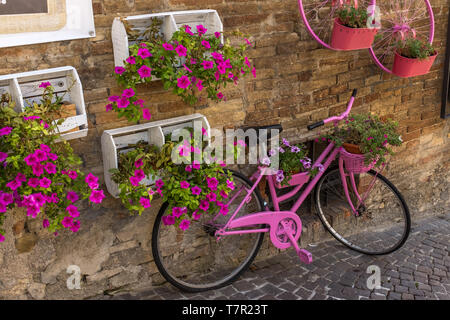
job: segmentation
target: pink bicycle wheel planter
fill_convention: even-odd
[[[395,55],[392,73],[400,77],[412,77],[427,74],[429,71],[438,53],[425,59],[413,59],[402,56],[395,51]]]
[[[288,183],[290,185],[283,185],[282,187],[281,183],[280,183],[276,181],[276,177],[274,174],[272,177],[274,183],[276,187],[280,189],[292,186],[302,185],[308,182],[310,178],[310,175],[309,177],[308,172],[303,172],[292,175],[292,176]]]
[[[334,21],[334,25],[332,33],[331,42],[331,46],[333,49],[344,50],[352,50],[367,49],[371,47],[378,29],[372,28],[352,28],[345,26],[341,24],[337,17]]]
[[[341,148],[340,153],[340,155],[344,162],[345,167],[349,172],[359,174],[357,173],[362,173],[367,172],[373,168],[376,162],[376,161],[367,166],[364,162],[364,155],[360,154],[355,154],[347,152],[344,148]]]

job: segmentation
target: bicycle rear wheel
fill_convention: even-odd
[[[353,250],[370,255],[381,255],[390,253],[401,247],[407,239],[410,231],[410,217],[409,210],[401,194],[388,179],[372,170],[368,172],[355,175],[358,192],[362,195],[366,193],[371,182],[374,182],[373,187],[368,193],[360,212],[360,216],[355,216],[352,211],[344,192],[339,169],[334,169],[325,174],[319,181],[316,188],[315,198],[318,215],[326,229],[339,241]],[[357,206],[356,195],[351,186],[349,176],[346,178],[353,205]]]
[[[212,215],[202,215],[198,221],[193,221],[189,229],[184,231],[174,226],[165,226],[162,222],[162,217],[167,214],[168,203],[163,204],[158,214],[153,228],[152,241],[153,256],[158,269],[167,281],[182,290],[190,292],[199,292],[222,287],[232,282],[243,272],[248,268],[257,254],[263,240],[264,233],[252,233],[237,235],[230,235],[224,236],[218,241],[214,234],[222,226],[226,223],[247,194],[246,189],[250,189],[252,184],[246,177],[237,172],[233,172],[235,188],[229,196],[230,200],[237,194],[236,198],[229,205],[229,212],[227,216],[220,215],[212,224]],[[263,202],[257,187],[253,192],[249,201],[245,203],[235,218],[252,213],[263,211]],[[256,230],[263,226],[254,226]]]

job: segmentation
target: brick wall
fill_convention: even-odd
[[[218,128],[281,122],[285,130],[282,134],[293,140],[305,140],[312,137],[305,128],[310,123],[343,111],[353,88],[359,89],[354,108],[355,112],[371,111],[381,116],[388,115],[399,121],[405,143],[387,169],[388,175],[404,194],[414,215],[426,212],[448,210],[449,154],[448,122],[439,118],[449,0],[431,0],[436,20],[436,34],[435,45],[440,53],[429,74],[411,79],[401,79],[382,72],[371,60],[367,51],[336,52],[321,48],[307,33],[299,16],[296,1],[276,0],[93,0],[97,36],[94,38],[0,49],[0,74],[4,74],[70,65],[77,69],[83,84],[90,128],[88,137],[71,142],[84,161],[86,169],[103,177],[100,142],[103,130],[128,125],[126,120],[118,120],[114,112],[105,113],[106,96],[119,91],[112,76],[113,56],[110,30],[114,17],[156,12],[209,8],[218,10],[226,30],[239,28],[249,34],[255,46],[249,53],[257,68],[257,79],[250,77],[241,82],[238,87],[228,89],[226,102],[190,106],[183,103],[177,97],[165,91],[160,82],[153,82],[145,88],[146,107],[150,108],[155,120],[199,112],[207,116],[212,127]],[[93,233],[102,230],[105,255],[95,255],[95,266],[84,273],[91,276],[97,274],[97,284],[81,296],[93,295],[107,288],[119,287],[128,278],[141,281],[143,271],[150,280],[156,273],[148,246],[151,218],[144,224],[131,221],[118,201],[108,197],[103,206],[84,212],[84,232]],[[40,279],[40,272],[50,269],[52,275],[62,271],[63,252],[72,250],[67,242],[76,243],[76,238],[63,238],[40,241],[34,251],[42,250],[50,254],[48,261],[38,266],[28,266],[14,284],[2,288],[0,278],[0,296],[25,295],[30,284],[39,287],[42,281],[47,287],[47,296],[65,296],[59,288],[64,287],[57,278]],[[31,252],[16,258],[12,242],[10,249],[0,249],[0,265],[2,270],[22,259],[33,259]],[[140,250],[138,256],[129,257],[124,253],[120,259],[114,256],[118,251],[109,249],[118,243],[129,243],[121,250]],[[149,234],[130,236],[123,229],[141,226],[134,233],[144,232]]]

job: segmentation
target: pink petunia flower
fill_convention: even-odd
[[[121,75],[126,71],[125,68],[121,67],[122,66],[119,66],[115,67],[115,73]]]
[[[0,243],[5,241],[5,236],[4,238],[3,234],[0,233]]]
[[[207,200],[204,200],[200,201],[200,203],[199,208],[204,211],[207,211],[209,208],[209,202]]]
[[[126,61],[127,63],[132,65],[136,64],[136,58],[133,56],[131,56],[127,58]]]
[[[151,203],[149,199],[150,198],[141,197],[139,201],[141,205],[145,208],[149,208],[151,207]]]
[[[218,94],[217,92],[217,98],[219,99],[223,99],[224,95],[223,97],[223,93],[219,92]]]
[[[39,88],[43,88],[45,89],[50,86],[51,86],[51,83],[49,82],[42,82],[39,86]]]
[[[256,78],[256,69],[253,67],[251,71],[254,78]]]
[[[147,48],[139,48],[138,51],[137,55],[141,57],[143,59],[145,59],[153,55],[150,52]]]
[[[185,56],[186,56],[187,52],[186,46],[185,48],[183,45],[178,45],[175,49],[176,52],[180,57]]]
[[[158,189],[163,187],[164,186],[164,182],[160,179],[156,181],[155,184],[155,185]]]
[[[195,210],[192,215],[192,218],[197,221],[198,220],[199,220],[201,216],[201,212],[198,211],[200,210]]]
[[[151,77],[151,73],[152,69],[145,65],[143,65],[138,69],[138,73],[142,79],[143,78]]]
[[[6,186],[10,188],[13,192],[14,191],[21,187],[22,185],[22,183],[14,179],[15,180],[13,180],[6,184]]]
[[[52,151],[50,147],[48,145],[44,144],[40,144],[40,149],[43,151],[48,153]]]
[[[78,175],[76,171],[69,171],[67,175],[73,180],[77,179]]]
[[[185,27],[185,32],[190,35],[192,36],[194,35],[191,30],[191,27],[187,25],[183,26]]]
[[[134,171],[134,175],[139,181],[143,180],[146,176],[143,170],[139,169],[138,169]]]
[[[77,193],[73,191],[69,191],[67,194],[67,199],[73,203],[74,203],[79,200],[79,197]]]
[[[74,222],[73,220],[72,226],[70,228],[71,231],[75,233],[78,232],[78,231],[80,227],[80,221],[76,220]]]
[[[202,40],[201,43],[206,49],[210,49],[211,47],[210,43],[206,40]]]
[[[171,216],[164,216],[163,215],[162,220],[164,224],[164,225],[168,226],[169,225],[173,225],[175,222],[175,217]]]
[[[139,185],[140,180],[137,178],[133,176],[132,175],[129,179],[132,186],[138,187]]]
[[[181,181],[180,183],[180,187],[183,189],[187,189],[191,186],[190,185],[187,181]]]
[[[57,169],[55,164],[49,162],[44,165],[44,169],[48,172],[47,173],[51,174],[55,174],[57,173]]]
[[[188,88],[191,83],[189,79],[186,75],[179,77],[177,81],[177,86],[180,88],[184,89]]]
[[[109,104],[105,106],[105,111],[108,112],[113,110],[113,105],[111,104]]]
[[[49,188],[52,182],[51,180],[45,177],[41,179],[40,178],[39,184],[41,188]]]
[[[121,97],[121,98],[117,103],[118,108],[127,108],[129,106],[130,102],[126,97]]]
[[[48,219],[44,219],[42,224],[43,228],[47,228],[51,225],[50,224]]]
[[[89,198],[90,201],[94,203],[101,203],[105,197],[104,192],[103,190],[93,190]]]
[[[196,27],[197,31],[200,36],[206,33],[207,31],[207,29],[202,25],[197,25]]]
[[[180,224],[180,229],[185,230],[187,230],[189,228],[190,222],[189,220],[183,220]]]
[[[214,36],[218,39],[220,38],[221,34],[220,32],[214,32]]]
[[[68,228],[72,226],[73,221],[73,217],[67,216],[65,217],[64,217],[62,221],[61,222],[61,223],[64,228]]]
[[[0,163],[3,162],[8,158],[8,154],[3,152],[0,152]]]
[[[70,216],[75,218],[79,216],[79,212],[77,207],[73,205],[70,205],[66,207],[66,211],[68,212]]]
[[[206,199],[210,202],[212,202],[216,201],[217,197],[217,195],[215,193],[211,192],[210,193],[206,195]]]
[[[220,196],[223,198],[228,198],[228,194],[223,190],[220,191]]]
[[[168,51],[172,51],[174,49],[172,45],[167,43],[165,43],[162,45],[165,50]]]
[[[143,118],[146,120],[151,120],[152,116],[152,115],[149,109],[145,108],[146,109],[142,109]]]
[[[214,67],[214,63],[213,61],[205,60],[201,62],[202,67],[203,65],[204,70],[211,69]]]
[[[40,177],[44,172],[44,166],[42,164],[38,163],[32,166],[32,170],[34,175]]]
[[[197,87],[199,91],[202,91],[204,87],[203,86],[203,82],[202,80],[198,80],[196,84]]]
[[[172,216],[175,216],[173,217],[179,218],[183,213],[182,208],[178,207],[173,207],[172,210]]]
[[[143,166],[144,165],[143,160],[141,157],[140,160],[139,158],[136,162],[135,160],[134,166],[137,168],[139,168]]]
[[[194,186],[191,190],[193,195],[200,195],[202,191],[202,189],[200,187],[196,186]]]
[[[145,106],[143,106],[145,102],[143,99],[139,99],[134,102],[133,103],[133,104],[142,108]]]
[[[120,96],[114,96],[116,95],[108,97],[108,101],[113,102],[118,102],[120,100]]]
[[[132,88],[128,88],[124,90],[122,96],[128,98],[133,97],[135,94],[134,90]]]

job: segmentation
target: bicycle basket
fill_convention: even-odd
[[[364,155],[360,154],[355,154],[347,152],[344,148],[341,148],[340,153],[341,158],[343,159],[345,168],[348,172],[357,174],[367,172],[373,168],[376,162],[376,161],[372,162],[369,166],[365,165],[364,160]]]

